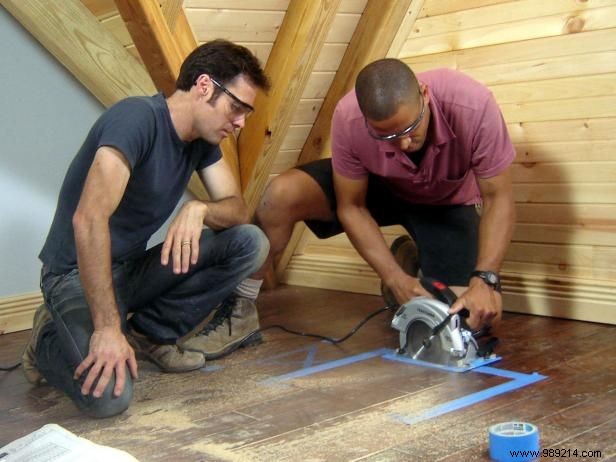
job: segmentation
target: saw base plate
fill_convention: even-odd
[[[487,358],[478,358],[474,360],[469,364],[461,367],[453,366],[449,366],[441,364],[425,361],[418,359],[413,359],[409,356],[398,354],[393,352],[382,356],[382,357],[388,360],[401,362],[403,363],[416,365],[424,367],[428,367],[451,372],[465,372],[500,361],[502,358],[499,356],[495,356]]]

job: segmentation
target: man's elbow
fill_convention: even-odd
[[[88,219],[86,213],[78,208],[73,215],[72,220],[72,224],[75,234],[80,234],[83,230],[87,228]]]
[[[358,206],[354,204],[338,204],[336,212],[338,219],[343,226],[347,223],[351,222],[356,219],[358,214],[361,214],[362,207]]]
[[[512,224],[516,221],[516,210],[514,197],[512,192],[513,191],[509,190],[502,194],[500,200],[497,205],[497,206],[505,211],[507,220]]]
[[[78,207],[73,216],[72,219],[73,230],[75,235],[75,238],[78,239],[81,237],[89,235],[92,231],[102,219],[102,217],[99,217],[91,211],[84,210],[83,208]]]

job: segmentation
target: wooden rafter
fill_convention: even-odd
[[[182,5],[184,0],[162,0],[161,3],[162,12],[170,31],[174,32],[177,20],[183,10]]]
[[[424,0],[368,0],[366,6],[327,94],[299,157],[298,164],[303,164],[320,158],[330,151],[330,125],[335,107],[340,98],[353,88],[356,76],[365,65],[374,60],[397,53],[396,47],[401,46],[401,39],[396,40],[401,29],[405,39],[423,5]],[[301,224],[295,228],[289,244],[276,266],[276,275],[280,279],[305,229],[305,225]]]
[[[116,4],[137,49],[156,86],[167,95],[172,94],[175,89],[175,84],[183,60],[198,44],[187,20],[180,2],[168,0],[165,5],[172,4],[169,13],[173,15],[175,25],[173,35],[166,21],[162,8],[156,0],[115,0]],[[229,137],[221,143],[221,150],[226,161],[230,166],[239,183],[239,169],[235,138]],[[189,190],[200,199],[207,199],[206,191],[197,175],[193,175],[189,184]]]
[[[238,149],[240,157],[240,173],[245,198],[251,211],[255,209],[261,195],[267,183],[275,158],[286,134],[292,118],[337,11],[340,0],[291,0],[265,69],[272,82],[272,88],[268,97],[259,95],[255,104],[256,114],[249,120],[239,137]]]
[[[169,30],[171,30],[178,46],[183,57],[188,56],[199,44],[196,39],[194,33],[186,16],[184,9],[182,7],[175,18],[174,28]]]
[[[110,34],[81,2],[74,0],[1,0],[2,5],[62,64],[106,107],[128,96],[151,94],[155,92],[155,88],[146,70],[122,45],[117,39]]]
[[[170,31],[160,6],[156,0],[115,0],[116,5],[122,17],[145,66],[157,87],[168,97],[175,91],[175,82],[179,72],[183,58],[176,42]]]

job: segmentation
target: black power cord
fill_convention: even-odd
[[[316,334],[301,332],[289,329],[281,325],[270,325],[253,331],[249,334],[240,342],[233,347],[234,348],[228,352],[231,353],[249,342],[251,338],[257,334],[267,330],[276,328],[288,333],[295,335],[314,338],[328,342],[335,345],[344,342],[353,335],[367,322],[374,317],[383,312],[396,310],[401,305],[395,304],[391,304],[378,309],[367,316],[347,334],[340,338],[334,338]]]
[[[277,324],[264,327],[253,331],[231,349],[228,354],[236,350],[250,341],[250,339],[258,333],[268,330],[276,328],[288,333],[295,335],[314,338],[328,342],[335,345],[344,342],[353,335],[368,321],[382,312],[395,310],[400,306],[396,304],[391,304],[378,309],[370,314],[365,318],[347,334],[340,338],[334,338],[321,335],[301,332],[293,330]],[[16,369],[21,365],[21,361],[9,366],[0,366],[0,371],[11,371]]]
[[[0,371],[11,371],[17,369],[20,365],[21,367],[21,361],[9,366],[0,366]]]

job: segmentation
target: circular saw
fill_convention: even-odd
[[[413,359],[449,367],[463,368],[468,366],[476,360],[490,355],[497,340],[493,338],[481,346],[477,343],[478,338],[487,336],[489,332],[488,326],[474,333],[464,321],[470,315],[466,307],[454,315],[448,312],[449,308],[455,301],[457,297],[447,286],[436,280],[429,278],[421,278],[421,284],[436,298],[424,297],[417,297],[400,306],[392,321],[392,327],[399,331],[400,347],[397,351],[398,354],[409,356]]]

